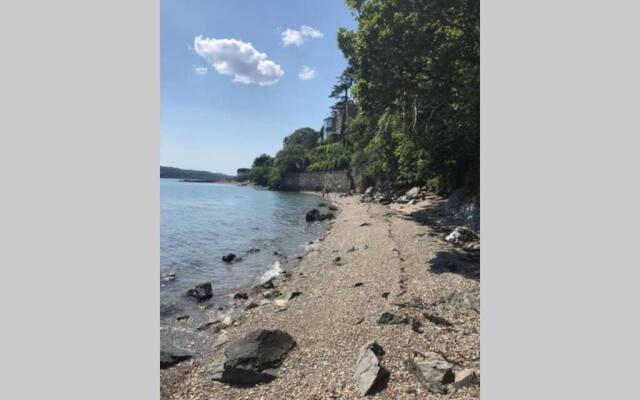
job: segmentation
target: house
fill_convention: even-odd
[[[250,174],[250,169],[248,168],[238,168],[237,171],[237,177],[239,177],[239,178],[248,176],[249,172]]]

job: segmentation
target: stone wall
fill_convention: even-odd
[[[317,172],[289,173],[285,174],[283,182],[283,189],[287,190],[302,191],[320,191],[324,188],[330,192],[347,192],[353,188],[353,183],[350,175],[346,169],[339,171]]]

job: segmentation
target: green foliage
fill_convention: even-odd
[[[308,127],[298,129],[288,136],[284,138],[283,144],[283,148],[293,145],[302,145],[306,149],[310,150],[318,145],[318,141],[320,137],[320,133]]]
[[[310,171],[328,171],[345,169],[349,167],[351,157],[351,153],[345,146],[340,143],[330,143],[314,148],[309,154],[310,164],[307,169]]]
[[[255,159],[248,177],[249,180],[259,185],[267,185],[269,182],[269,176],[270,170],[273,164],[273,158],[266,154],[262,154]]]

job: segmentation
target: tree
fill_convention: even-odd
[[[308,150],[309,150],[317,146],[320,135],[320,133],[308,127],[298,129],[288,136],[284,138],[283,144],[283,148],[288,146],[297,144],[304,146]]]

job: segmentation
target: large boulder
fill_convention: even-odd
[[[227,346],[224,361],[213,366],[211,378],[215,380],[236,385],[251,385],[273,380],[276,376],[276,370],[281,364],[284,357],[295,345],[295,341],[288,333],[278,330],[257,330],[250,333],[242,339]]]
[[[356,389],[359,395],[364,396],[372,393],[379,389],[389,375],[388,371],[381,366],[381,358],[384,353],[382,347],[373,341],[369,341],[360,349],[358,358],[354,367],[354,373],[353,377]]]
[[[212,286],[210,282],[200,284],[191,289],[187,290],[187,295],[196,299],[199,301],[203,301],[212,298]]]
[[[421,190],[420,187],[416,186],[407,191],[404,196],[405,196],[407,200],[411,200],[417,198],[419,195]]]
[[[174,366],[181,362],[192,358],[191,354],[184,353],[172,351],[162,351],[161,349],[160,356],[160,369],[166,369]]]
[[[375,187],[371,186],[372,187],[368,187],[364,192],[364,195],[367,196],[373,196],[375,189]]]
[[[321,215],[319,210],[317,209],[310,209],[306,214],[305,218],[306,222],[311,222],[320,221],[321,219]]]
[[[450,389],[449,385],[455,381],[455,375],[452,368],[452,365],[436,353],[430,352],[421,357],[413,357],[406,360],[405,364],[407,368],[429,392],[436,394],[447,394]]]

